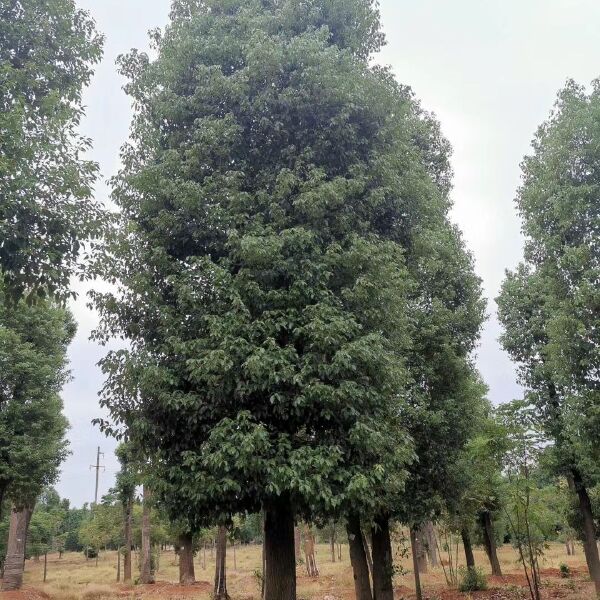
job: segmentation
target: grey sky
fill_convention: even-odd
[[[519,164],[538,125],[548,116],[557,91],[569,76],[584,84],[600,75],[600,2],[592,0],[381,0],[383,23],[388,42],[379,62],[391,65],[399,81],[411,85],[425,108],[436,113],[454,149],[455,190],[453,218],[460,226],[477,263],[477,271],[483,279],[492,317],[485,330],[479,352],[478,363],[495,404],[519,395],[513,367],[496,342],[499,334],[494,302],[505,269],[515,266],[521,255],[521,239],[513,202],[520,175]],[[105,56],[85,97],[87,116],[82,129],[94,140],[93,157],[100,163],[104,180],[118,169],[118,149],[127,136],[131,110],[114,65],[117,55],[133,47],[147,49],[147,30],[166,24],[170,1],[166,0],[76,0],[80,6],[90,11],[106,38]],[[91,425],[91,420],[101,414],[96,397],[103,379],[95,365],[105,351],[87,340],[95,319],[82,295],[72,307],[80,324],[78,335],[70,351],[73,379],[64,392],[66,412],[72,426],[70,437],[73,454],[64,465],[58,491],[78,505],[93,499],[93,475],[88,466],[94,462],[96,446],[100,445],[105,453],[106,472],[101,474],[100,494],[108,491],[118,467],[113,454],[114,442],[105,438]],[[97,195],[104,199],[108,194],[107,185],[97,185]]]

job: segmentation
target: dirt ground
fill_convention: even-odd
[[[47,581],[43,583],[43,562],[27,561],[25,573],[25,588],[20,592],[0,594],[1,600],[206,600],[211,597],[214,566],[214,559],[208,550],[205,558],[200,553],[195,560],[197,584],[191,587],[183,587],[176,584],[179,572],[174,552],[165,552],[161,555],[156,584],[151,586],[116,584],[117,563],[115,552],[101,553],[97,567],[95,561],[86,561],[81,554],[49,555]],[[500,560],[504,574],[504,578],[488,577],[488,591],[462,594],[446,585],[443,569],[439,567],[422,576],[424,600],[528,600],[527,582],[519,567],[516,554],[509,545],[500,549]],[[575,556],[567,556],[563,545],[551,544],[541,565],[544,600],[595,600],[594,588],[588,577],[582,548],[578,548]],[[302,565],[298,565],[298,596],[300,600],[354,600],[353,582],[347,546],[342,546],[342,561],[332,562],[328,545],[318,545],[317,558],[320,574],[318,578],[309,578]],[[228,588],[233,600],[260,600],[258,570],[261,564],[261,550],[259,546],[238,546],[235,550],[228,548]],[[395,576],[396,600],[414,600],[414,587],[410,556],[398,548],[397,563],[402,566],[402,572]],[[487,560],[482,550],[477,550],[475,559],[485,572],[490,572]],[[562,563],[569,565],[572,574],[568,579],[561,578],[559,568]]]

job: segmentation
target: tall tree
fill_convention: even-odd
[[[91,142],[79,134],[78,128],[83,112],[81,93],[92,74],[92,67],[101,57],[102,40],[86,12],[77,9],[73,0],[20,0],[1,3],[0,8],[0,153],[0,274],[11,297],[26,293],[66,295],[83,240],[98,235],[101,213],[100,206],[91,199],[92,187],[97,175],[97,164],[81,159]]]
[[[600,169],[598,165],[600,130],[600,84],[595,81],[591,94],[570,80],[560,93],[553,114],[539,129],[533,143],[534,153],[523,161],[523,183],[516,200],[525,238],[524,262],[513,272],[508,273],[498,300],[500,318],[505,330],[502,343],[520,367],[521,380],[526,389],[528,402],[536,409],[538,422],[554,445],[556,470],[567,477],[578,500],[581,514],[581,533],[590,574],[600,595],[600,559],[596,542],[597,528],[592,512],[588,489],[598,481],[600,392],[597,369],[600,345],[598,276],[600,272],[600,245],[597,240],[600,223]]]
[[[64,438],[68,424],[62,413],[62,401],[59,394],[68,376],[66,350],[76,330],[71,314],[64,310],[43,302],[29,306],[23,301],[12,303],[4,301],[3,288],[0,287],[0,412],[0,500],[5,496],[13,503],[11,533],[18,537],[11,537],[6,564],[7,568],[3,586],[10,590],[21,585],[24,546],[16,542],[24,532],[25,537],[35,501],[44,487],[53,483],[57,477],[59,466],[66,456],[66,442]]]

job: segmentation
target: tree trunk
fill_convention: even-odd
[[[263,600],[296,600],[296,568],[294,552],[294,516],[289,499],[283,496],[265,505],[264,544],[265,565],[264,574],[264,595]]]
[[[469,532],[465,527],[461,531],[461,535],[464,547],[467,568],[471,569],[475,567],[475,561],[471,541]]]
[[[315,552],[315,538],[311,528],[307,525],[305,529],[305,536],[304,549],[307,573],[309,577],[317,577],[319,573],[316,561]]]
[[[363,546],[365,551],[368,568],[371,579],[373,575],[373,567],[372,554],[368,540],[364,532],[361,527],[361,535]]]
[[[568,539],[565,543],[566,548],[567,556],[571,556],[571,547],[570,542]]]
[[[600,558],[596,538],[596,529],[590,499],[587,491],[584,485],[581,475],[578,470],[572,469],[572,485],[577,495],[581,514],[583,522],[583,542],[585,555],[590,577],[595,585],[596,595],[600,597]]]
[[[193,538],[191,534],[181,534],[178,539],[179,548],[179,580],[180,584],[186,586],[195,584],[195,579],[193,545]]]
[[[417,536],[416,531],[414,527],[410,527],[410,533],[411,547],[413,559],[413,566],[415,583],[416,593],[416,600],[422,600],[422,591],[420,579],[420,575],[419,560],[418,556],[419,552]]]
[[[142,560],[140,576],[140,582],[143,584],[153,584],[155,581],[152,563],[151,548],[151,534],[150,511],[150,491],[145,484],[143,487],[143,502],[142,525]]]
[[[132,543],[132,500],[130,496],[127,500],[124,506],[124,546],[125,550],[123,558],[123,582],[131,582],[132,576],[132,549],[131,551]]]
[[[229,596],[227,592],[226,575],[227,531],[225,526],[219,526],[216,542],[216,555],[215,578],[213,600],[229,600]]]
[[[491,567],[493,576],[502,576],[501,566],[498,557],[491,513],[488,511],[484,511],[480,516],[485,548]]]
[[[33,509],[29,506],[22,509],[13,508],[10,517],[9,533],[4,570],[4,577],[2,585],[2,591],[19,590],[22,586],[25,555],[25,547],[28,528]]]
[[[301,532],[299,527],[295,525],[294,532],[294,539],[295,555],[296,563],[299,564],[301,560]]]
[[[121,579],[121,550],[118,546],[117,551],[117,572],[116,581],[119,583]]]
[[[416,551],[416,555],[419,573],[425,574],[428,573],[428,566],[426,544],[426,535],[423,526],[415,530]]]
[[[330,540],[330,544],[331,560],[334,564],[336,561],[336,525],[337,524],[333,523],[331,531]]]
[[[46,583],[47,575],[47,550],[44,555],[44,562],[43,579],[43,583]]]
[[[434,568],[440,566],[439,557],[437,549],[436,536],[435,528],[432,521],[427,521],[424,526],[424,531],[426,543],[426,550],[430,565]]]
[[[347,523],[346,527],[348,536],[350,559],[353,571],[356,600],[373,600],[371,588],[367,558],[367,552],[363,543],[363,537],[361,529],[360,518],[354,514],[350,514],[347,519]]]
[[[393,558],[390,535],[389,522],[389,518],[386,516],[375,519],[375,524],[372,530],[373,576],[373,600],[394,600],[393,585]]]

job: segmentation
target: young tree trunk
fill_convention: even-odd
[[[489,511],[484,511],[480,516],[485,548],[491,567],[493,576],[502,576],[501,568],[497,553],[497,550],[491,514]]]
[[[335,521],[332,525],[330,538],[330,542],[331,560],[334,564],[336,561],[336,526]]]
[[[120,583],[121,577],[121,550],[118,546],[117,551],[117,572],[116,581]]]
[[[299,564],[301,560],[301,534],[300,527],[295,526],[294,531],[294,539],[295,555],[296,563]]]
[[[216,555],[215,578],[213,600],[229,600],[229,596],[227,591],[226,576],[227,533],[227,529],[223,526],[219,526],[216,542]]]
[[[46,583],[47,575],[47,550],[44,555],[44,563],[43,578],[43,582]]]
[[[364,532],[361,527],[361,533],[362,541],[364,548],[370,577],[372,578],[373,574],[373,567],[372,554],[368,540]]]
[[[417,562],[419,573],[425,574],[428,573],[428,566],[426,544],[426,535],[424,531],[424,527],[421,527],[415,530],[416,546],[416,554]]]
[[[305,536],[304,549],[307,573],[309,577],[317,577],[319,573],[316,561],[315,552],[315,538],[311,528],[307,525],[305,529]]]
[[[124,506],[124,548],[125,550],[123,560],[123,581],[127,583],[131,581],[132,577],[132,499],[128,498]]]
[[[376,519],[371,536],[372,541],[373,565],[373,596],[374,600],[394,600],[393,585],[393,558],[390,535],[389,520],[388,516],[383,516]]]
[[[439,557],[437,548],[435,528],[432,521],[427,521],[424,526],[424,531],[426,543],[426,549],[427,555],[430,565],[434,568],[440,566]]]
[[[143,502],[142,525],[142,560],[140,576],[140,582],[143,584],[152,584],[155,582],[153,569],[152,567],[151,544],[150,502],[150,491],[145,484],[143,487]]]
[[[583,523],[583,542],[585,555],[590,577],[595,585],[596,595],[600,597],[600,557],[596,537],[596,528],[590,500],[589,496],[582,479],[581,475],[578,470],[573,469],[571,486],[577,495]]]
[[[471,569],[475,567],[475,561],[471,541],[469,532],[465,527],[461,531],[461,535],[464,547],[467,568]]]
[[[265,562],[264,577],[264,593],[263,600],[296,600],[296,568],[294,552],[294,516],[289,498],[283,496],[267,504],[265,508],[264,543]]]
[[[193,538],[191,534],[181,534],[178,539],[179,549],[179,580],[180,584],[186,586],[195,584],[195,579],[193,547]]]
[[[419,561],[418,556],[419,552],[417,535],[416,531],[414,527],[410,527],[410,534],[411,546],[413,561],[413,566],[415,583],[416,593],[416,600],[422,600],[422,590],[421,586],[420,577]]]
[[[348,515],[346,527],[348,536],[350,559],[353,571],[356,600],[373,600],[371,588],[367,558],[367,552],[364,546],[361,528],[360,518],[354,514]]]
[[[33,509],[29,506],[21,509],[13,508],[10,517],[9,533],[4,570],[4,577],[2,585],[2,591],[19,590],[22,586],[25,555],[25,546],[29,523]]]

